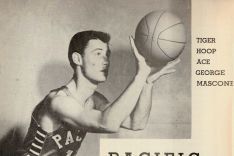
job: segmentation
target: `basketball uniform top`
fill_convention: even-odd
[[[41,128],[41,127],[36,118],[38,117],[38,113],[41,109],[45,109],[46,99],[46,98],[39,104],[38,104],[32,114],[30,126],[29,128],[23,144],[23,148],[28,153],[23,155],[26,156],[75,156],[87,132],[83,130],[61,121],[61,124],[59,128],[52,132],[47,132]],[[57,91],[62,90],[69,96],[71,94],[66,87],[62,87],[57,90]]]

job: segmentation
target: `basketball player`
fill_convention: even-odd
[[[68,57],[71,65],[74,70],[74,76],[67,84],[57,89],[53,90],[37,105],[32,114],[31,123],[24,141],[24,156],[57,156],[75,156],[87,132],[108,133],[118,132],[119,128],[121,127],[133,130],[139,130],[144,128],[148,119],[151,107],[151,99],[153,82],[163,75],[174,72],[174,69],[171,69],[177,62],[169,64],[157,73],[150,75],[151,69],[147,64],[142,56],[138,52],[134,44],[134,40],[130,37],[130,42],[137,61],[137,72],[132,81],[121,95],[113,102],[109,103],[103,95],[95,91],[98,84],[105,81],[108,73],[110,52],[109,45],[110,36],[106,33],[94,31],[84,31],[76,34],[72,37],[69,48]]]

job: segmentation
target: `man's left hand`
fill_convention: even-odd
[[[176,67],[174,66],[180,62],[180,59],[175,59],[177,60],[174,60],[170,62],[167,63],[162,69],[155,73],[149,75],[147,79],[147,83],[153,83],[161,77],[161,76],[166,75],[172,73],[174,73],[176,71],[174,67]]]

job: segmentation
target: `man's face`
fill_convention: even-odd
[[[108,72],[109,64],[109,60],[110,52],[108,44],[101,41],[102,40],[97,39],[93,39],[89,41],[84,51],[83,60],[83,65],[82,69],[85,76],[90,80],[95,83],[103,82],[106,80]]]

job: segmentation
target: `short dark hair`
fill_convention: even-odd
[[[68,51],[68,57],[70,64],[74,70],[75,66],[75,65],[72,59],[72,54],[75,52],[77,52],[83,56],[84,52],[85,49],[89,41],[93,39],[98,39],[102,41],[103,42],[108,44],[110,40],[110,36],[109,34],[104,32],[98,31],[88,30],[90,31],[84,31],[76,33],[72,38],[70,42],[69,48]]]

